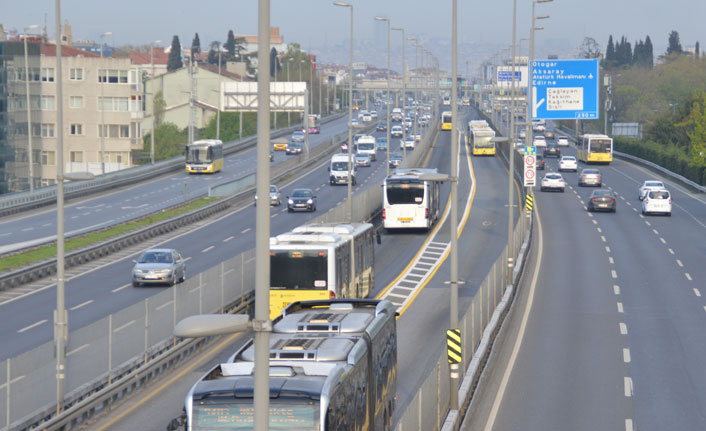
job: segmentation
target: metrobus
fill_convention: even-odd
[[[297,302],[290,305],[273,323],[270,335],[269,362],[269,429],[283,431],[385,431],[391,429],[395,401],[398,365],[397,355],[396,309],[386,300],[360,299]],[[255,342],[251,339],[224,362],[210,369],[189,391],[182,416],[173,420],[167,429],[174,430],[183,425],[190,431],[252,430],[254,425],[254,394]]]
[[[597,134],[587,134],[579,137],[577,144],[577,156],[579,160],[585,163],[603,163],[607,164],[613,161],[613,139],[605,135]]]
[[[452,112],[450,111],[443,111],[441,117],[442,121],[441,130],[451,130],[452,128]]]
[[[319,116],[311,113],[308,117],[308,133],[311,134],[320,134],[320,120]],[[307,132],[307,126],[305,123],[303,118],[302,132]]]
[[[495,144],[492,140],[495,136],[495,132],[492,128],[486,127],[488,128],[474,128],[470,129],[470,142],[472,149],[473,156],[486,155],[494,156],[496,153],[496,148]]]
[[[393,175],[388,176],[383,183],[383,226],[387,229],[429,229],[435,224],[439,217],[439,182],[426,180],[421,177],[427,174],[438,175],[437,169],[423,168],[398,168]]]
[[[190,174],[195,173],[214,173],[218,172],[222,169],[224,164],[223,147],[222,141],[214,139],[205,139],[203,140],[198,140],[186,146],[185,155],[185,162],[186,172]]]
[[[444,95],[443,98],[443,102],[442,100],[443,105],[451,105],[450,96],[448,95]]]
[[[300,226],[289,232],[270,238],[270,318],[277,317],[287,305],[295,301],[340,298],[365,298],[374,288],[374,245],[375,231],[372,224],[364,223],[339,224],[333,223],[318,223]]]

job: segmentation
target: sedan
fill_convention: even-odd
[[[535,166],[537,170],[545,170],[545,159],[543,155],[538,155],[535,157],[536,163],[535,161]]]
[[[132,260],[135,264],[132,270],[132,283],[134,287],[147,284],[163,284],[174,285],[178,282],[184,282],[186,275],[186,268],[185,261],[179,253],[173,249],[151,249],[142,253],[137,260]]]
[[[538,136],[533,137],[533,145],[537,147],[546,147],[547,145],[546,139],[542,135],[538,135]]]
[[[557,138],[557,142],[558,146],[569,146],[569,141],[567,137],[565,136],[560,136]]]
[[[290,139],[293,142],[304,142],[305,138],[305,133],[300,131],[294,131]]]
[[[301,211],[307,211],[312,212],[316,211],[316,197],[311,189],[295,189],[292,191],[292,195],[287,197],[288,201],[288,212]]]
[[[371,158],[369,154],[365,153],[357,153],[354,158],[355,164],[356,166],[363,167],[370,167],[371,165]]]
[[[605,189],[600,189],[598,190],[594,190],[589,199],[587,205],[587,210],[590,212],[598,211],[600,210],[605,211],[616,212],[617,208],[617,203],[615,195],[612,191]]]
[[[543,152],[544,157],[548,157],[551,156],[555,157],[559,157],[561,156],[561,152],[557,144],[555,143],[548,143]]]
[[[542,192],[550,190],[558,190],[563,193],[565,189],[565,183],[563,178],[561,174],[555,173],[547,173],[544,177],[541,182],[541,190]]]
[[[272,184],[270,184],[269,189],[269,197],[270,205],[277,206],[281,205],[280,193],[276,185]],[[258,200],[257,193],[255,196],[255,207],[256,205]]]
[[[303,149],[301,143],[297,142],[291,142],[287,147],[288,148],[284,152],[288,155],[292,155],[301,154]]]
[[[386,151],[387,149],[387,139],[384,137],[380,137],[376,138],[376,147],[377,151]]]
[[[403,133],[403,130],[401,126],[393,126],[391,129],[391,136],[394,137],[402,137]]]
[[[642,186],[639,188],[638,195],[639,200],[643,200],[648,192],[652,190],[661,190],[666,188],[662,181],[653,180],[649,180],[644,182]]]
[[[394,152],[389,154],[389,167],[397,167],[401,164],[402,160],[402,153],[398,152]]]
[[[380,121],[376,126],[376,130],[379,131],[386,131],[387,127],[387,125],[386,121]]]
[[[575,157],[571,156],[564,156],[560,158],[559,167],[559,171],[570,171],[577,172],[577,161]]]
[[[415,147],[415,140],[413,136],[411,135],[407,135],[409,136],[406,136],[404,141],[403,142],[404,148],[410,149],[414,149]]]
[[[578,177],[578,186],[583,186],[594,185],[598,187],[602,187],[602,181],[599,169],[587,168],[582,170]]]

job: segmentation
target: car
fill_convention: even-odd
[[[602,187],[602,180],[601,174],[599,170],[594,168],[587,168],[582,170],[578,176],[578,186],[583,186],[594,185],[598,187]]]
[[[515,150],[522,155],[526,154],[525,153],[525,145],[519,142],[516,142],[515,145]]]
[[[291,142],[304,142],[305,140],[305,133],[301,131],[294,131],[290,139]]]
[[[558,190],[563,193],[565,189],[565,182],[561,174],[551,172],[546,174],[543,178],[541,182],[541,191],[544,192],[550,190]]]
[[[385,137],[377,137],[376,140],[376,150],[379,151],[386,151],[387,149],[387,138]]]
[[[179,253],[175,249],[165,248],[153,249],[144,251],[136,260],[133,260],[134,264],[132,271],[132,286],[137,287],[142,285],[155,284],[159,284],[174,285],[186,279],[186,265],[185,261]]]
[[[559,157],[561,156],[561,152],[557,144],[553,142],[549,142],[543,151],[543,156],[546,157],[552,156],[555,157]]]
[[[417,134],[413,134],[411,135],[415,138],[413,139],[418,142],[421,141],[422,135],[419,133],[415,133]]]
[[[303,150],[303,145],[299,142],[291,142],[287,147],[286,151],[284,152],[288,155],[292,155],[301,154]]]
[[[403,121],[403,124],[406,129],[408,129],[412,127],[413,123],[412,119],[409,117],[405,117]]]
[[[316,211],[316,197],[311,189],[304,188],[293,189],[291,196],[287,196],[288,204],[288,212],[301,211],[307,211],[312,212]]]
[[[269,197],[270,205],[273,206],[280,206],[281,204],[280,193],[276,185],[272,184],[270,184],[269,189]],[[255,206],[256,206],[258,198],[256,193],[255,198]]]
[[[569,146],[569,141],[567,137],[565,136],[560,136],[557,138],[557,142],[558,146]]]
[[[413,136],[411,135],[407,135],[402,143],[403,147],[409,149],[414,149],[415,147],[415,140]]]
[[[403,135],[403,131],[402,126],[396,125],[391,128],[391,132],[390,132],[392,137],[402,137]]]
[[[360,122],[356,119],[352,119],[350,124],[352,128],[353,127],[358,127],[360,126]]]
[[[555,139],[555,135],[554,133],[550,131],[546,131],[544,134],[544,136],[549,142],[549,140],[553,140]]]
[[[587,207],[587,211],[592,212],[601,210],[613,212],[617,212],[617,201],[615,195],[611,190],[603,189],[594,190],[588,200]]]
[[[535,163],[535,168],[538,170],[545,170],[545,159],[543,155],[536,155],[535,158],[536,162]]]
[[[346,153],[348,152],[348,144],[346,140],[345,142],[341,143],[340,147],[341,151],[341,152]]]
[[[286,151],[287,148],[289,143],[288,142],[285,138],[279,138],[272,141],[273,145],[273,150],[276,151]]]
[[[354,159],[354,163],[355,161],[356,166],[365,167],[370,167],[371,165],[371,158],[369,154],[365,153],[356,153]]]
[[[387,125],[386,121],[380,121],[376,126],[376,131],[386,131],[387,127]]]
[[[648,191],[653,190],[658,190],[667,189],[662,181],[654,180],[648,180],[644,181],[643,185],[639,188],[638,192],[638,196],[639,200],[643,200]]]
[[[389,156],[389,167],[397,167],[401,164],[403,157],[401,152],[391,152]]]
[[[519,132],[519,138],[524,139],[527,137],[526,130],[527,129],[521,129]]]
[[[577,161],[575,157],[573,156],[562,156],[559,163],[559,171],[570,171],[577,172]]]
[[[532,145],[536,147],[547,147],[547,142],[545,137],[541,135],[538,135],[533,137],[533,141]]]
[[[378,114],[376,110],[372,110],[371,109],[370,114],[373,119],[377,119],[378,118]]]
[[[642,201],[642,215],[653,214],[664,214],[671,217],[672,207],[672,201],[670,193],[667,189],[662,189],[660,190],[648,190]]]

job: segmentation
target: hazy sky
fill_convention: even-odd
[[[257,34],[257,0],[161,0],[123,0],[110,2],[101,0],[63,0],[62,5],[62,19],[72,25],[74,39],[98,39],[101,33],[111,31],[114,35],[109,41],[111,45],[144,44],[160,39],[166,44],[177,34],[183,45],[190,45],[195,32],[199,33],[202,47],[212,40],[224,40],[229,28],[236,33]],[[678,30],[684,47],[693,46],[697,39],[706,44],[706,0],[556,0],[552,3],[537,4],[537,15],[549,14],[551,18],[542,22],[545,30],[537,33],[537,43],[552,39],[565,40],[577,46],[585,36],[595,37],[604,51],[609,34],[616,36],[624,35],[632,42],[650,35],[657,55],[666,47],[668,34],[672,30]],[[451,0],[359,0],[351,2],[355,5],[354,20],[355,38],[374,40],[375,26],[386,26],[373,20],[376,15],[390,17],[393,26],[404,26],[408,36],[414,35],[427,39],[451,39]],[[347,41],[349,30],[349,9],[333,6],[333,0],[271,0],[271,26],[279,26],[286,42],[299,42],[305,48],[331,46]],[[465,43],[511,43],[512,2],[508,0],[470,1],[459,0],[459,41]],[[21,29],[32,24],[47,25],[50,36],[54,36],[55,0],[10,1],[0,0],[3,5],[0,22],[7,29]],[[518,0],[518,38],[527,37],[531,15],[531,0]],[[450,49],[435,54],[442,59],[450,58]],[[393,32],[393,45],[402,37],[398,32]]]

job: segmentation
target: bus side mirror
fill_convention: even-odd
[[[377,244],[381,244],[381,236],[379,232],[380,231],[376,231],[376,240]]]

